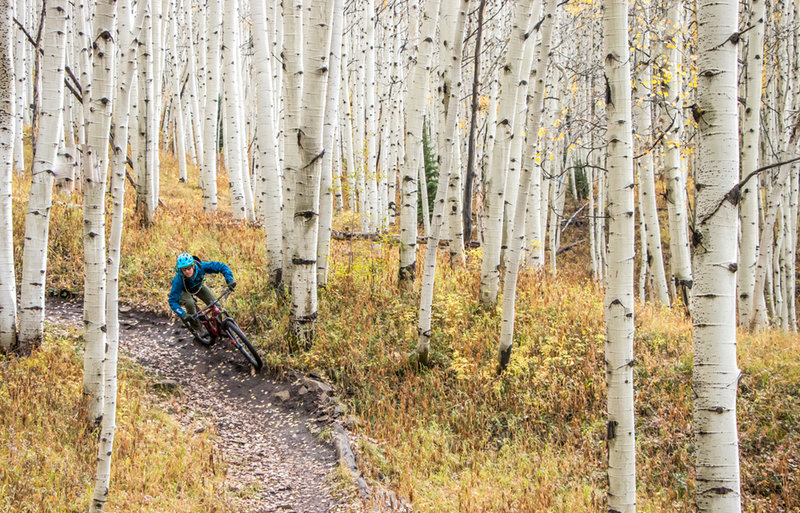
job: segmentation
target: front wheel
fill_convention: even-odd
[[[233,340],[234,344],[254,368],[256,370],[260,370],[263,364],[261,359],[254,348],[235,321],[229,318],[225,320],[224,328],[229,337]]]

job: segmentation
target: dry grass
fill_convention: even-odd
[[[29,357],[5,359],[0,362],[0,512],[71,512],[86,511],[92,494],[97,445],[97,433],[87,428],[86,409],[81,392],[82,377],[81,340],[78,334],[50,325],[43,346]],[[199,425],[181,425],[154,400],[149,378],[133,365],[123,361],[120,369],[118,411],[110,495],[106,510],[110,512],[229,512],[224,502],[224,471],[213,448],[213,428],[197,433]]]
[[[495,355],[500,323],[500,309],[482,309],[476,301],[479,282],[480,250],[472,251],[464,268],[439,265],[433,314],[432,367],[420,371],[410,358],[416,342],[417,294],[403,295],[396,287],[397,251],[390,243],[334,242],[328,288],[320,292],[318,334],[312,351],[294,353],[288,339],[288,305],[277,300],[266,281],[262,230],[232,221],[226,212],[205,216],[197,187],[177,183],[174,163],[164,156],[161,196],[167,208],[160,211],[156,226],[148,230],[135,229],[133,211],[127,214],[121,293],[129,302],[164,312],[174,257],[185,249],[207,259],[219,259],[231,265],[240,285],[232,309],[255,339],[269,366],[315,369],[334,381],[353,412],[363,419],[359,432],[363,465],[367,472],[412,500],[417,512],[598,511],[605,505],[605,397],[602,290],[586,279],[587,260],[580,261],[581,248],[563,255],[558,277],[528,273],[520,277],[515,345],[508,372],[498,378],[495,372]],[[643,305],[636,310],[636,366],[639,511],[668,512],[693,510],[693,458],[690,379],[692,364],[691,326],[680,312]],[[800,350],[796,336],[768,334],[740,337],[740,365],[744,374],[739,402],[744,510],[751,512],[799,511],[800,485],[797,480],[800,449]],[[81,293],[79,209],[54,208],[49,287]],[[338,227],[357,225],[351,214],[335,220]]]

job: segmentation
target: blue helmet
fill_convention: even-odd
[[[178,270],[192,266],[194,263],[194,259],[192,255],[188,253],[182,253],[177,257],[176,266]]]

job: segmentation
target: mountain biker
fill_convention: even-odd
[[[221,273],[224,278],[229,289],[234,290],[236,283],[229,267],[221,262],[207,261],[202,261],[188,253],[182,253],[177,258],[175,269],[176,274],[172,280],[168,301],[171,308],[181,319],[184,323],[189,324],[196,334],[201,338],[205,339],[209,337],[208,331],[194,316],[197,312],[197,304],[192,296],[196,295],[207,304],[213,302],[216,298],[208,286],[204,282],[206,273]]]

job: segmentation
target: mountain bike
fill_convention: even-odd
[[[227,289],[223,293],[204,308],[199,310],[194,316],[206,329],[208,333],[207,337],[202,336],[184,319],[184,324],[199,343],[209,346],[218,340],[227,339],[240,351],[255,370],[260,370],[263,364],[261,359],[251,343],[233,318],[228,312],[221,307],[221,302],[231,294],[233,290]]]

